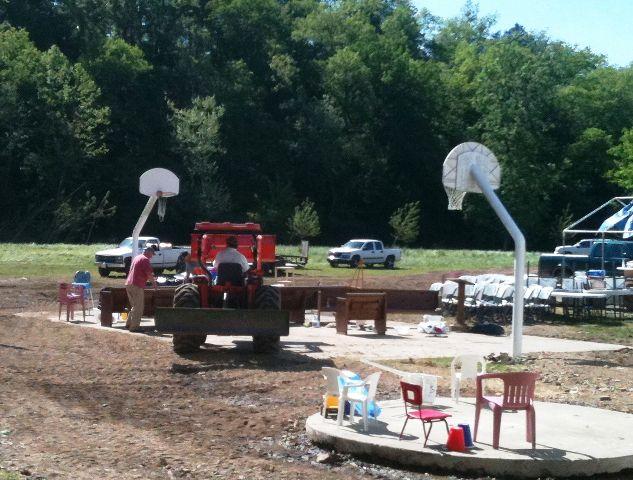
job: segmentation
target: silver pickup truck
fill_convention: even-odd
[[[155,248],[155,253],[151,260],[151,263],[155,273],[160,274],[166,269],[173,269],[180,272],[185,270],[185,257],[190,251],[190,247],[175,247],[168,243],[161,243],[157,237],[144,237],[138,239],[138,249],[141,253],[146,246],[151,246]],[[95,255],[95,263],[101,276],[106,277],[112,272],[123,272],[127,274],[131,265],[132,255],[132,237],[128,237],[119,244],[117,248],[99,251]]]
[[[353,239],[344,244],[343,246],[329,250],[327,259],[330,266],[337,267],[341,264],[347,264],[352,268],[356,268],[361,260],[365,265],[372,266],[378,264],[382,264],[386,268],[395,268],[395,262],[401,260],[401,250],[398,248],[392,248],[388,249],[384,247],[382,242],[374,239]]]

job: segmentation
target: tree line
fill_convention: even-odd
[[[480,141],[495,153],[504,169],[499,194],[527,238],[529,249],[548,249],[559,240],[561,227],[617,194],[625,194],[633,183],[633,71],[610,66],[602,55],[559,42],[516,25],[508,31],[496,31],[494,18],[479,15],[477,5],[467,1],[460,17],[442,19],[403,0],[113,0],[0,0],[0,241],[115,241],[129,234],[146,200],[138,191],[138,176],[149,168],[162,167],[175,171],[181,181],[180,196],[169,199],[164,224],[152,218],[144,230],[183,243],[196,221],[257,221],[285,242],[307,230],[320,243],[337,243],[352,237],[372,236],[426,246],[508,248],[512,243],[481,195],[467,195],[462,212],[449,212],[441,181],[441,165],[451,147],[465,141]],[[308,229],[292,227],[308,219]]]

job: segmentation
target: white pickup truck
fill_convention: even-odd
[[[356,268],[361,260],[365,265],[370,266],[377,264],[382,264],[386,268],[394,268],[395,262],[401,259],[401,250],[397,248],[386,249],[381,241],[370,239],[353,239],[344,244],[343,246],[329,250],[327,260],[332,267],[337,267],[341,264],[347,264],[352,268]]]
[[[557,246],[554,251],[554,253],[559,254],[567,254],[588,255],[590,251],[591,247],[595,242],[599,241],[599,239],[583,239],[573,245],[569,245]]]
[[[175,247],[168,243],[161,243],[157,237],[144,237],[138,237],[138,249],[141,253],[146,246],[151,246],[155,249],[155,253],[151,260],[151,263],[155,273],[160,274],[165,269],[174,269],[178,272],[185,271],[185,257],[190,251],[190,247]],[[117,248],[99,251],[95,255],[95,263],[101,276],[106,277],[112,272],[123,272],[127,274],[131,265],[132,255],[132,237],[128,237],[121,242]]]

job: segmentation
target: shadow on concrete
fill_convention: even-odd
[[[566,458],[568,454],[572,453],[587,459],[594,459],[597,457],[578,452],[565,450],[537,443],[537,448],[535,449],[528,448],[524,449],[504,449],[504,450],[518,454],[527,456],[531,458],[542,460],[571,461]]]
[[[382,334],[382,335],[371,332],[363,333],[353,333],[347,335],[350,337],[359,338],[363,338],[379,340],[388,339],[399,339],[409,337],[407,336],[398,335]]]
[[[196,363],[172,363],[171,372],[188,375],[206,371],[239,369],[243,368],[258,369],[277,372],[302,371],[318,371],[325,366],[335,367],[334,362],[328,359],[314,359],[306,355],[282,349],[278,352],[257,354],[252,351],[252,343],[248,341],[235,341],[235,347],[221,346],[206,344],[197,352],[189,354],[181,354],[180,357]]]

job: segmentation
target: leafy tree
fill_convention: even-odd
[[[419,201],[406,203],[395,211],[390,218],[389,223],[393,231],[394,245],[400,241],[405,244],[410,245],[416,240],[419,234],[420,222],[421,205]]]
[[[300,205],[296,206],[293,214],[288,220],[288,226],[291,236],[301,239],[311,238],[319,235],[321,231],[320,228],[319,218],[313,202],[306,198]]]
[[[453,146],[464,141],[482,141],[497,155],[504,173],[500,196],[527,235],[530,248],[550,248],[556,219],[577,216],[631,185],[628,147],[633,109],[633,68],[610,68],[604,57],[528,31],[518,24],[506,31],[495,31],[495,17],[480,16],[476,2],[469,1],[457,18],[441,19],[424,10],[418,13],[409,0],[283,0],[0,0],[0,188],[4,194],[1,200],[0,239],[95,238],[113,240],[129,231],[145,199],[136,191],[138,175],[157,165],[172,169],[183,180],[180,195],[173,200],[174,221],[146,226],[158,234],[183,242],[193,222],[203,218],[240,220],[251,218],[283,236],[298,198],[310,198],[321,217],[321,238],[327,242],[358,234],[389,235],[389,224],[374,225],[375,218],[387,218],[409,199],[409,191],[419,191],[420,221],[425,227],[424,245],[509,247],[509,239],[481,196],[467,196],[463,214],[447,213],[439,175],[443,159]],[[86,203],[77,191],[89,191],[98,201],[109,190],[109,202],[120,207],[114,216],[95,221],[92,233],[63,228],[66,207]]]
[[[103,168],[100,162],[107,150],[103,139],[108,122],[109,108],[99,105],[99,90],[82,66],[70,63],[57,47],[52,47],[44,52],[39,51],[29,40],[27,32],[4,27],[0,33],[0,184],[3,194],[0,198],[0,209],[8,213],[0,223],[0,237],[6,239],[48,239],[53,213],[66,199],[65,192],[81,187],[90,190],[91,175],[97,167]],[[95,193],[101,191],[103,187],[95,185]]]
[[[62,201],[57,207],[54,212],[54,220],[52,228],[49,233],[50,237],[68,242],[75,241],[90,242],[96,224],[104,219],[112,217],[116,211],[116,206],[109,205],[109,199],[110,191],[106,192],[100,201],[89,191],[86,191],[83,200],[77,198],[73,195]]]
[[[619,185],[628,190],[633,190],[633,128],[624,131],[619,144],[610,149],[609,154],[615,159],[615,168],[610,173],[611,178]]]
[[[182,156],[186,178],[185,183],[187,189],[195,199],[194,208],[188,212],[198,218],[211,218],[220,216],[228,211],[230,196],[219,174],[218,161],[224,152],[221,143],[219,132],[224,108],[218,105],[214,97],[195,98],[190,109],[174,109],[173,122],[177,150]]]

